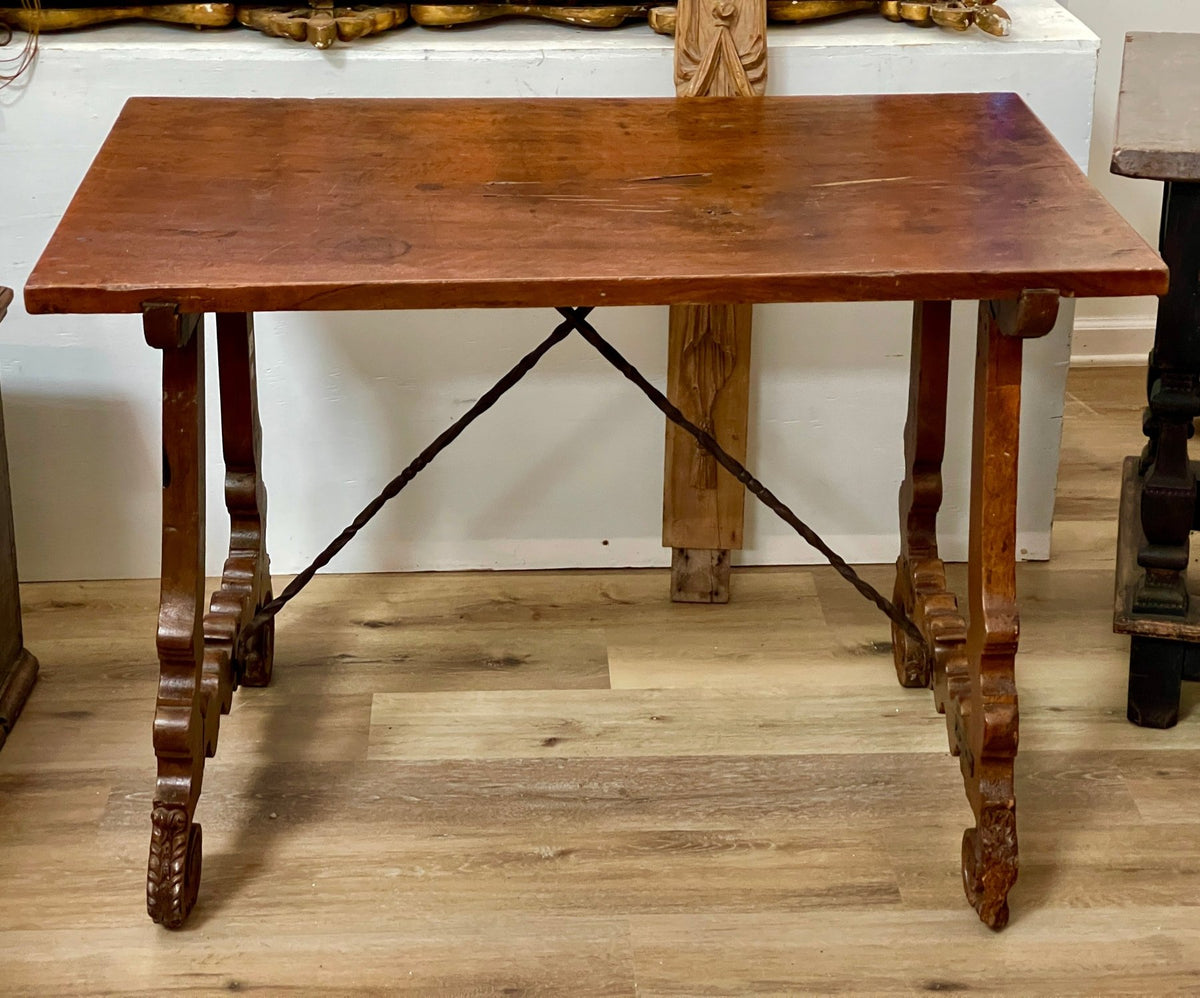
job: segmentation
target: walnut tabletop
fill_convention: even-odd
[[[184,313],[286,310],[1006,298],[1037,287],[1072,296],[1155,294],[1167,289],[1161,260],[1092,188],[1062,148],[1016,94],[708,99],[355,100],[136,98],[125,107],[25,287],[29,312],[139,312],[147,301],[175,302]]]
[[[1138,32],[1127,35],[1112,169],[1114,173],[1130,177],[1171,181],[1200,181],[1200,33],[1167,33]]]

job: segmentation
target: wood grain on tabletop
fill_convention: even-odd
[[[885,620],[824,567],[736,571],[729,606],[670,605],[664,598],[666,570],[324,577],[280,617],[273,686],[239,691],[205,780],[206,879],[189,928],[170,935],[144,918],[146,803],[155,763],[146,730],[157,678],[154,644],[157,581],[36,584],[24,587],[27,642],[43,662],[43,678],[0,757],[0,991],[7,994],[338,993],[643,995],[974,992],[1017,996],[1192,993],[1200,976],[1200,695],[1187,684],[1180,727],[1168,732],[1134,728],[1124,720],[1127,640],[1111,634],[1112,563],[1120,457],[1140,447],[1141,371],[1073,371],[1069,382],[1054,561],[1018,566],[1023,615],[1018,667],[1024,728],[1017,766],[1022,853],[1010,927],[994,936],[964,906],[955,849],[970,808],[928,694],[896,686]],[[867,577],[886,585],[892,568],[866,566]]]
[[[126,105],[26,286],[26,307],[33,312],[137,312],[146,301],[176,301],[184,312],[540,305],[966,299],[1014,297],[1025,289],[1048,288],[1079,297],[1160,293],[1167,285],[1160,259],[1091,186],[1059,144],[1016,95],[959,94],[678,100],[351,100],[135,98]],[[1037,212],[1012,210],[1034,202]]]

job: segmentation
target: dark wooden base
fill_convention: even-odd
[[[1183,615],[1146,613],[1133,610],[1142,586],[1144,573],[1137,561],[1139,548],[1145,543],[1141,523],[1141,485],[1143,480],[1138,471],[1140,458],[1128,455],[1123,464],[1121,502],[1119,518],[1114,603],[1114,632],[1133,636],[1193,642],[1200,641],[1200,579],[1188,579],[1189,596],[1187,612]]]
[[[1133,723],[1143,727],[1168,728],[1177,724],[1182,680],[1200,680],[1200,596],[1195,578],[1188,578],[1189,598],[1183,616],[1165,613],[1155,614],[1136,611],[1135,607],[1143,590],[1143,571],[1137,563],[1138,549],[1145,543],[1141,523],[1141,478],[1138,457],[1130,456],[1124,460],[1118,536],[1114,608],[1114,632],[1131,636],[1127,717]]]
[[[22,648],[14,659],[0,671],[0,743],[0,748],[4,744],[29,696],[36,681],[39,667],[37,659],[26,650]]]
[[[1200,678],[1200,645],[1187,642],[1136,637],[1131,638],[1127,718],[1139,726],[1164,729],[1178,724],[1182,680]]]

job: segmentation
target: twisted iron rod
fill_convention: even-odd
[[[602,337],[586,319],[593,307],[557,308],[564,319],[547,338],[526,355],[402,471],[358,515],[282,592],[258,611],[243,633],[243,640],[276,616],[349,541],[393,498],[472,423],[524,377],[550,349],[574,330],[617,370],[640,389],[667,418],[691,435],[704,449],[762,503],[796,531],[810,545],[820,552],[840,575],[922,647],[928,647],[925,638],[905,613],[859,576],[824,540],[723,448],[711,435],[689,420],[616,349]]]

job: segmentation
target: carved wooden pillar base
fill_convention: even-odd
[[[895,664],[902,685],[932,685],[937,708],[945,713],[951,750],[958,758],[977,825],[963,833],[962,872],[965,894],[987,926],[1000,929],[1008,922],[1007,896],[1017,877],[1018,860],[1013,767],[1018,745],[1018,709],[1014,665],[1019,629],[1015,590],[1017,443],[1019,434],[1022,339],[1048,334],[1057,316],[1057,293],[1030,292],[1016,302],[981,302],[977,348],[970,526],[969,593],[970,625],[965,624],[936,549],[936,517],[941,500],[941,465],[944,441],[949,315],[948,303],[918,304],[914,323],[912,377],[906,440],[906,478],[900,494],[902,551],[898,564],[896,597],[923,633],[928,649],[919,649],[894,630]]]
[[[202,862],[202,832],[193,819],[202,784],[205,760],[216,751],[220,717],[230,708],[232,692],[240,682],[264,685],[270,678],[273,633],[269,627],[249,640],[243,628],[270,595],[270,583],[265,545],[265,490],[262,483],[251,321],[247,314],[218,315],[217,322],[223,448],[226,467],[225,494],[230,516],[230,551],[220,585],[203,617],[205,530],[204,352],[202,315],[181,316],[173,305],[147,305],[143,318],[146,340],[163,353],[163,505],[162,584],[157,641],[160,677],[154,724],[154,743],[158,764],[147,880],[147,908],[151,919],[171,929],[182,926],[197,899]]]

